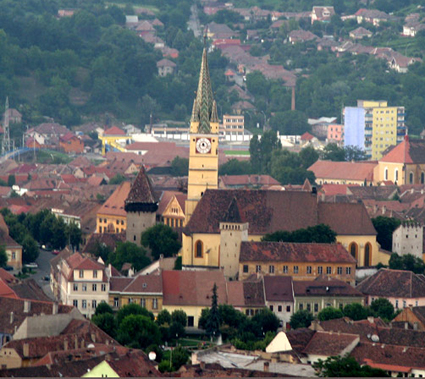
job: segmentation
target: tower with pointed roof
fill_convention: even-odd
[[[216,103],[213,97],[207,57],[207,50],[205,42],[204,47],[200,72],[198,88],[194,102],[193,107],[190,126],[190,149],[189,162],[188,185],[188,194],[185,206],[186,223],[188,222],[193,212],[206,189],[218,189],[218,152],[219,122]]]
[[[143,166],[142,166],[135,180],[132,185],[127,198],[125,201],[125,209],[127,216],[126,239],[128,241],[141,245],[141,235],[146,229],[155,225],[156,221],[156,212],[158,208],[158,204],[150,181]]]

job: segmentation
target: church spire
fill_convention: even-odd
[[[210,77],[207,57],[206,34],[204,36],[204,46],[197,93],[194,103],[192,114],[192,122],[199,122],[198,133],[208,133],[211,131],[210,124],[213,113],[213,96]]]

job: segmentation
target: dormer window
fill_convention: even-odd
[[[84,278],[84,270],[79,270],[79,278]]]

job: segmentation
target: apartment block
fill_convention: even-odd
[[[223,117],[222,125],[220,125],[220,136],[230,137],[230,140],[234,139],[236,140],[238,136],[242,136],[244,133],[244,115],[234,115],[224,114]]]
[[[355,146],[365,150],[367,157],[372,160],[377,160],[381,158],[384,152],[389,146],[393,146],[403,141],[404,135],[406,134],[405,117],[405,108],[402,106],[388,106],[388,102],[382,100],[376,101],[357,100],[357,107],[345,107],[343,112],[344,118],[344,146]]]

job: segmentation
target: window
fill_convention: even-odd
[[[256,273],[257,273],[261,272],[261,265],[256,265]]]
[[[326,272],[328,275],[332,274],[332,268],[329,266],[326,267]]]
[[[198,258],[202,258],[203,254],[203,245],[202,241],[198,240],[195,244],[195,257]]]
[[[78,307],[78,300],[73,300],[73,305],[74,307]]]
[[[275,306],[271,305],[269,306],[270,310],[271,311],[273,312],[274,308],[274,307]]]
[[[291,312],[291,307],[289,304],[286,308],[286,312]]]
[[[384,171],[384,180],[388,180],[388,168],[385,168]]]
[[[365,248],[364,266],[369,267],[371,264],[371,260],[372,248],[370,243],[366,243]]]
[[[97,284],[92,284],[92,291],[95,292],[97,291]]]
[[[286,274],[287,272],[288,274],[288,266],[283,266],[283,268],[282,272]]]
[[[406,306],[406,302],[407,301],[403,300],[403,308],[407,307]]]
[[[278,312],[282,312],[282,307],[280,304],[278,307]]]
[[[82,300],[82,308],[85,309],[87,308],[87,300]]]
[[[338,275],[342,275],[342,267],[337,267],[337,273]]]
[[[318,268],[318,274],[322,274],[323,272],[323,268],[324,267],[320,266]]]
[[[158,309],[158,300],[159,299],[155,298],[153,299],[152,300],[152,308],[154,309]]]
[[[104,292],[106,291],[106,284],[102,284],[101,287],[101,291]]]
[[[92,300],[92,308],[95,309],[96,309],[97,305],[97,301],[96,300]]]
[[[346,267],[346,273],[347,275],[351,275],[351,267]]]
[[[270,274],[274,274],[275,270],[275,269],[274,265],[270,265],[269,268],[269,272]]]
[[[310,312],[311,312],[311,305],[309,302],[307,305],[307,311]]]
[[[140,301],[140,303],[141,307],[146,308],[146,300],[145,298],[141,298]]]
[[[193,327],[194,325],[194,316],[188,316],[187,321],[187,326],[189,327]]]
[[[314,312],[318,312],[319,308],[319,304],[317,303],[315,303],[314,306]]]
[[[82,284],[82,291],[87,291],[87,284]]]
[[[298,270],[299,272],[298,267],[299,266],[294,266],[293,268],[293,272],[294,274],[298,274]]]
[[[74,283],[73,288],[74,291],[78,291],[78,284],[76,283]]]
[[[398,170],[396,167],[394,174],[395,178],[395,182],[399,181],[398,180]]]
[[[114,307],[119,307],[119,298],[118,297],[114,297]]]
[[[133,303],[133,299],[131,298],[128,299],[128,304],[129,304]]]
[[[312,274],[312,266],[307,266],[307,274]]]
[[[12,252],[12,260],[16,260],[16,253],[14,252]]]
[[[79,278],[84,278],[84,270],[79,270]]]
[[[97,270],[93,270],[93,278],[97,278]]]
[[[248,273],[248,265],[243,265],[243,271],[244,273]]]
[[[300,303],[299,306],[299,310],[303,310],[303,303]]]
[[[399,301],[397,300],[395,300],[395,308],[398,309]]]
[[[412,184],[413,184],[414,179],[414,175],[413,172],[410,172],[409,175],[409,183]]]
[[[425,174],[423,171],[421,174],[421,184],[424,184],[425,182]]]

